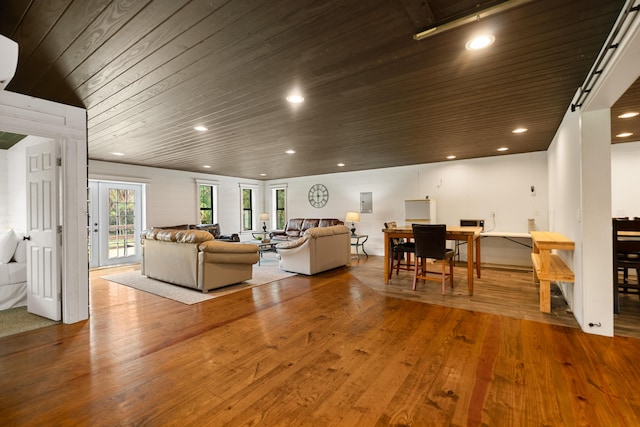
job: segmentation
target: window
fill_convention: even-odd
[[[273,224],[275,225],[275,229],[281,230],[284,229],[286,222],[286,187],[281,187],[279,188],[272,188],[272,201],[273,213],[272,211]]]
[[[199,224],[213,224],[217,223],[218,207],[218,188],[217,184],[212,183],[198,182],[199,208]]]
[[[254,186],[240,185],[241,193],[241,215],[242,231],[250,231],[255,229],[256,219],[257,217],[255,213],[256,203],[255,199],[257,191],[257,187]]]

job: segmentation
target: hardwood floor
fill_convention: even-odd
[[[342,268],[311,277],[297,276],[194,305],[186,305],[100,279],[105,271],[91,273],[91,320],[77,324],[53,326],[0,339],[0,418],[5,425],[334,425],[598,425],[617,426],[640,425],[640,402],[637,397],[639,340],[625,337],[608,338],[586,334],[576,328],[380,295],[361,280],[376,263],[374,258],[349,268]]]
[[[532,281],[532,271],[521,269],[489,268],[483,266],[481,279],[474,279],[474,295],[469,298],[466,279],[466,266],[463,262],[454,268],[454,289],[447,288],[447,296],[442,296],[439,284],[433,282],[425,284],[418,282],[418,291],[412,291],[412,272],[400,270],[399,276],[394,272],[392,279],[388,285],[384,284],[382,276],[382,257],[374,256],[354,262],[352,273],[361,281],[384,295],[451,307],[501,315],[571,327],[580,328],[558,287],[552,284],[551,293],[551,313],[542,313],[539,309],[539,288]],[[614,335],[640,338],[640,298],[636,295],[620,295],[620,314],[614,317]]]

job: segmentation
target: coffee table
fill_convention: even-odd
[[[256,244],[259,248],[260,256],[259,255],[258,265],[261,265],[261,259],[263,255],[264,252],[276,251],[275,246],[280,242],[276,241],[252,240],[248,243]]]

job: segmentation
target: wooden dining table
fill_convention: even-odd
[[[469,295],[473,295],[474,265],[474,246],[473,242],[475,241],[475,261],[477,278],[481,277],[481,243],[480,234],[483,227],[471,226],[451,226],[447,225],[446,234],[447,240],[466,241],[468,249],[467,261],[468,291]],[[384,282],[386,285],[389,281],[389,264],[388,260],[391,255],[390,246],[391,239],[395,238],[404,239],[413,239],[413,231],[411,227],[406,226],[404,227],[388,228],[382,229],[384,237]]]

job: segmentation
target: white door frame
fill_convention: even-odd
[[[120,181],[89,179],[89,215],[90,267],[98,267],[117,264],[141,262],[141,245],[139,237],[143,225],[145,192],[145,185],[141,183]],[[135,190],[136,194],[135,230],[133,240],[133,255],[125,257],[114,258],[109,255],[109,219],[108,192],[111,188]]]
[[[60,198],[62,215],[62,245],[59,258],[61,263],[62,281],[62,322],[69,324],[89,319],[89,288],[87,242],[87,114],[85,109],[74,107],[15,93],[0,89],[0,129],[7,132],[51,138],[60,141],[62,165],[60,171],[61,186],[62,194]]]

